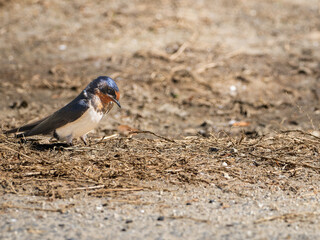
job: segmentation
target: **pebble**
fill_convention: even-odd
[[[62,51],[66,50],[67,46],[65,44],[61,44],[60,46],[59,44],[59,50]]]
[[[218,152],[219,150],[220,149],[213,147],[211,147],[207,150],[212,153],[213,152]]]
[[[100,205],[96,207],[96,210],[99,211],[103,210],[103,207],[104,206]]]

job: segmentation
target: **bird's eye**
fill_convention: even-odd
[[[107,88],[105,92],[107,93],[105,94],[114,95],[114,90],[110,88]]]

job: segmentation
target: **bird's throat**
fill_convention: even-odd
[[[100,92],[96,93],[96,94],[100,100],[100,104],[96,105],[98,111],[100,111],[104,113],[108,113],[112,108],[114,104],[112,99],[107,95],[104,94]]]

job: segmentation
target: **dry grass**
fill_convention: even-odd
[[[320,165],[318,155],[320,144],[319,138],[301,131],[291,131],[277,134],[273,136],[264,136],[256,139],[236,138],[231,138],[227,136],[191,137],[180,140],[170,141],[162,139],[120,138],[109,139],[98,144],[93,143],[88,147],[77,145],[73,147],[64,147],[57,144],[41,144],[36,141],[24,143],[20,143],[15,139],[10,139],[2,134],[0,138],[0,155],[2,162],[0,169],[1,183],[0,192],[45,196],[53,198],[62,198],[85,192],[89,195],[96,196],[102,196],[117,192],[138,191],[144,189],[152,188],[150,182],[155,181],[161,181],[170,184],[192,184],[204,186],[210,184],[214,184],[226,191],[233,191],[239,194],[244,194],[243,186],[253,186],[265,188],[276,188],[298,192],[300,188],[311,185],[319,180]]]

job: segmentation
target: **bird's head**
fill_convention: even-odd
[[[119,103],[120,95],[119,90],[117,85],[114,80],[109,77],[105,76],[100,76],[89,84],[85,90],[90,91],[94,94],[99,97],[101,101],[104,105],[108,105],[111,101],[115,103],[121,108],[120,101]]]

